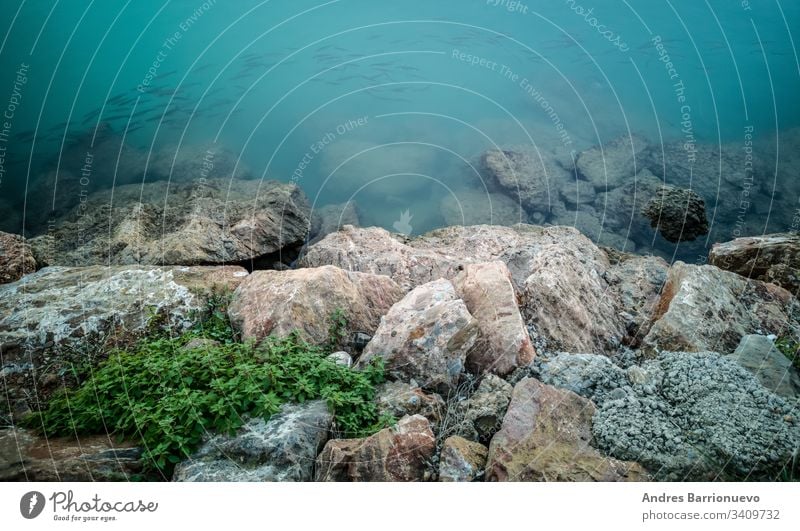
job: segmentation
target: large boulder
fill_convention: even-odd
[[[504,262],[496,261],[487,263],[467,264],[464,269],[453,281],[456,291],[478,323],[481,333],[466,360],[467,368],[472,372],[478,374],[491,372],[505,377],[516,369],[531,364],[536,353],[518,307],[518,299],[512,280],[511,274]]]
[[[0,284],[8,283],[17,281],[25,275],[36,271],[36,262],[29,246],[24,238],[17,235],[0,232]]]
[[[617,394],[606,393],[594,418],[593,431],[599,447],[619,459],[636,460],[652,471],[656,479],[673,481],[750,480],[777,479],[786,465],[790,466],[800,444],[800,425],[797,421],[796,403],[786,402],[763,387],[755,377],[732,358],[714,353],[662,353],[659,357],[644,364],[640,370],[647,385],[632,386]]]
[[[305,196],[295,184],[221,179],[174,183],[162,181],[139,185],[120,186],[93,194],[81,205],[56,221],[54,229],[30,241],[38,263],[48,265],[81,266],[105,264],[201,265],[240,263],[256,263],[269,266],[277,262],[291,263],[305,239],[309,226],[309,211]]]
[[[658,351],[671,351],[694,352],[709,351],[729,353],[735,350],[743,336],[750,334],[777,335],[797,334],[800,326],[793,314],[796,301],[790,293],[776,285],[748,279],[712,266],[696,266],[677,261],[671,268],[655,311],[654,323],[643,341],[643,348],[647,354],[651,355]]]
[[[764,387],[778,395],[790,398],[800,396],[800,375],[790,359],[776,348],[772,338],[761,335],[745,335],[731,357],[754,375]]]
[[[297,330],[304,339],[316,344],[325,344],[329,339],[334,314],[339,311],[346,320],[344,330],[336,330],[339,334],[349,335],[356,332],[364,332],[371,334],[377,329],[381,318],[403,295],[403,290],[387,276],[346,271],[332,266],[282,271],[257,271],[251,274],[237,289],[229,306],[229,315],[233,326],[246,339],[262,339],[270,334],[285,336]]]
[[[531,212],[549,213],[556,201],[560,201],[559,192],[562,185],[575,179],[573,175],[561,165],[551,153],[527,148],[504,149],[493,149],[486,152],[481,156],[481,163],[490,183],[501,188],[516,202]]]
[[[627,135],[613,140],[603,145],[596,146],[579,154],[576,165],[579,172],[599,191],[606,191],[620,186],[633,178],[644,165],[643,155],[648,146],[647,141],[636,135]]]
[[[709,229],[704,200],[697,193],[690,189],[677,188],[672,186],[662,186],[657,193],[642,209],[642,214],[650,220],[651,227],[658,230],[667,241],[675,243],[685,241],[692,241],[701,236],[707,234]]]
[[[455,388],[464,370],[466,357],[475,343],[480,331],[477,323],[449,281],[442,279],[415,288],[389,310],[381,320],[380,325],[357,363],[357,367],[365,365],[378,356],[385,360],[387,373],[390,378],[403,381],[415,380],[423,389],[446,392]]]
[[[470,441],[461,437],[455,436],[445,440],[440,454],[439,475],[439,481],[448,482],[465,482],[474,481],[483,475],[488,453],[488,449],[482,444]]]
[[[592,417],[595,412],[594,403],[571,392],[546,385],[532,378],[525,378],[515,386],[510,405],[501,429],[492,439],[489,449],[486,477],[488,481],[636,481],[649,479],[646,472],[638,463],[618,461],[602,455],[592,444]]]
[[[157,327],[166,327],[178,334],[194,323],[196,314],[206,308],[211,297],[234,289],[247,275],[247,271],[239,267],[184,267],[162,268],[147,266],[134,267],[116,266],[80,268],[45,268],[11,284],[0,285],[0,354],[2,358],[0,391],[4,397],[2,409],[8,406],[12,415],[21,414],[40,405],[40,401],[60,385],[62,372],[68,374],[73,363],[84,366],[102,358],[102,353],[115,344],[126,344]]]
[[[709,254],[709,263],[718,267],[741,275],[750,278],[774,283],[792,292],[795,296],[800,295],[800,234],[794,233],[785,233],[739,238],[728,242],[714,244]]]
[[[37,436],[26,430],[17,428],[0,430],[0,481],[59,482],[128,481],[142,479],[144,466],[141,449],[128,443],[115,444],[109,436],[92,436],[76,438],[45,438]]]
[[[369,437],[362,439],[338,439],[328,441],[316,461],[316,481],[421,481],[425,479],[428,463],[434,454],[436,442],[428,420],[418,414],[400,420],[396,426],[385,429]]]
[[[610,267],[605,277],[609,287],[609,292],[616,304],[617,313],[623,320],[626,334],[623,341],[626,345],[637,348],[649,331],[661,293],[668,276],[669,266],[663,259],[651,256],[631,256],[617,262]]]
[[[254,419],[246,423],[235,436],[220,435],[212,437],[188,460],[176,465],[172,481],[200,481],[223,482],[246,481],[311,481],[314,476],[314,466],[316,457],[328,440],[333,418],[324,400],[301,404],[284,404],[280,411],[268,420]]]

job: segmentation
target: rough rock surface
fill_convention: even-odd
[[[635,135],[631,135],[618,138],[601,146],[596,146],[580,154],[577,159],[577,168],[580,173],[593,184],[596,189],[605,191],[619,186],[634,176],[644,165],[643,154],[649,145],[645,140]]]
[[[505,377],[516,369],[531,364],[536,353],[518,307],[518,298],[513,285],[511,273],[502,261],[466,265],[464,269],[453,281],[457,294],[465,303],[469,311],[477,320],[481,334],[468,355],[466,365],[469,370],[476,374],[491,372]]]
[[[363,331],[370,334],[377,328],[381,318],[403,295],[402,289],[389,278],[385,276],[346,271],[332,266],[282,271],[255,271],[236,290],[228,310],[232,325],[246,338],[261,339],[271,334],[285,336],[296,330],[308,341],[321,345],[328,341],[332,315],[338,310],[343,311],[347,320],[346,333]]]
[[[522,204],[528,211],[548,213],[555,201],[559,201],[559,190],[562,184],[574,180],[574,176],[560,165],[550,153],[532,150],[516,148],[503,150],[492,149],[484,153],[481,158],[482,165],[491,183],[495,184],[504,190],[514,201]]]
[[[400,420],[395,427],[385,429],[365,439],[347,439],[329,440],[317,459],[315,481],[420,481],[424,480],[427,463],[433,456],[435,449],[435,439],[428,420],[418,414]]]
[[[376,400],[380,414],[387,414],[399,419],[407,416],[420,415],[428,419],[432,426],[436,426],[441,422],[445,409],[444,400],[437,394],[427,394],[418,387],[409,383],[397,382],[388,382],[378,386]]]
[[[489,450],[482,444],[470,441],[461,437],[455,436],[449,438],[444,442],[440,457],[439,472],[439,481],[448,482],[467,482],[475,480],[483,475]]]
[[[316,401],[303,404],[284,404],[281,411],[268,420],[254,419],[246,423],[236,436],[216,436],[207,441],[190,459],[179,464],[174,471],[173,481],[311,481],[314,476],[314,467],[316,456],[327,442],[333,418],[324,401]]]
[[[25,275],[36,271],[36,262],[29,246],[24,238],[17,235],[0,232],[0,284],[8,283],[17,281]]]
[[[606,230],[626,235],[634,240],[638,244],[649,247],[652,243],[652,233],[649,220],[642,215],[641,211],[657,194],[664,182],[656,177],[647,169],[643,169],[635,176],[627,180],[618,187],[607,192],[598,194],[595,204],[595,209],[601,217]]]
[[[658,192],[643,208],[642,214],[649,219],[652,227],[658,230],[665,239],[670,242],[693,241],[698,237],[707,234],[709,229],[704,200],[694,190],[678,188],[671,186],[663,186]]]
[[[479,334],[478,322],[472,317],[463,301],[458,298],[452,284],[446,280],[442,279],[415,288],[389,310],[381,320],[380,325],[356,365],[362,366],[379,356],[385,360],[387,373],[390,378],[405,381],[416,380],[422,388],[435,391],[446,391],[455,387],[464,369],[467,354],[473,346]]]
[[[499,430],[512,395],[513,386],[499,377],[488,373],[481,381],[477,390],[466,400],[458,401],[451,405],[447,413],[443,430],[448,434],[458,435],[468,440],[488,444],[495,433]]]
[[[296,255],[296,250],[304,242],[309,226],[307,201],[301,190],[295,185],[281,183],[222,179],[190,183],[173,183],[162,181],[139,185],[120,186],[93,194],[84,203],[56,221],[55,229],[30,241],[38,263],[48,265],[81,266],[108,264],[205,265],[257,261],[262,262],[290,262]]]
[[[800,295],[800,234],[792,233],[784,233],[742,238],[738,238],[729,242],[714,244],[709,254],[709,263],[722,269],[734,272],[748,278],[774,283],[788,290],[796,296]]]
[[[800,396],[800,375],[787,356],[779,351],[770,337],[759,335],[746,335],[742,339],[732,356],[735,361],[752,373],[765,388],[780,396],[787,397],[795,397]]]
[[[667,280],[669,265],[661,258],[649,256],[634,256],[616,263],[610,267],[605,278],[609,285],[609,292],[615,302],[617,309],[617,315],[623,318],[626,335],[623,342],[629,346],[637,347],[648,332],[652,322],[662,289]]]
[[[462,225],[468,226],[483,224],[507,226],[528,222],[528,215],[518,202],[507,195],[471,189],[458,191],[446,196],[441,203],[441,212],[447,226]]]
[[[525,378],[515,386],[511,401],[500,431],[492,438],[488,456],[487,481],[634,481],[647,479],[647,474],[641,466],[632,462],[622,462],[604,456],[592,446],[592,417],[595,412],[593,403],[571,392],[546,385],[532,378]]]
[[[596,192],[594,186],[589,182],[575,179],[562,184],[560,190],[560,194],[565,204],[573,207],[584,204],[590,204],[596,202]]]
[[[626,372],[617,366],[606,356],[590,354],[579,354],[561,353],[540,364],[538,377],[543,383],[567,390],[586,398],[593,400],[596,404],[601,405],[608,399],[621,398],[626,396],[628,387],[632,385],[627,376]]]
[[[202,267],[170,268],[117,266],[82,268],[47,268],[27,276],[15,283],[0,285],[0,352],[2,359],[0,370],[0,394],[6,398],[0,403],[0,412],[16,417],[34,409],[62,383],[61,374],[71,374],[70,368],[73,363],[84,366],[98,359],[104,350],[116,344],[126,344],[150,330],[154,326],[167,327],[176,332],[181,332],[192,323],[196,312],[205,308],[209,297],[223,289],[233,289],[248,273],[240,267]]]
[[[143,469],[142,450],[127,444],[116,444],[107,436],[82,437],[78,440],[67,438],[40,438],[26,430],[15,428],[0,430],[0,481],[78,481],[82,482],[99,481],[129,481],[141,475]]]
[[[775,285],[747,279],[736,274],[722,270],[714,266],[696,266],[677,261],[671,268],[655,313],[655,321],[643,342],[643,348],[650,356],[656,351],[681,351],[692,352],[709,351],[729,353],[735,350],[743,336],[750,334],[775,335],[797,334],[800,327],[794,315],[796,302],[789,292]]]
[[[616,399],[612,396],[604,400],[594,419],[593,432],[600,447],[617,458],[636,460],[648,468],[656,479],[672,481],[726,479],[776,479],[800,444],[800,425],[797,421],[796,403],[792,405],[765,389],[756,378],[732,359],[715,353],[663,353],[655,360],[646,363],[641,367],[647,385],[635,387]]]
[[[310,244],[316,243],[329,234],[336,232],[346,225],[358,227],[360,223],[356,202],[351,201],[341,204],[333,204],[311,209],[311,226],[308,237]]]

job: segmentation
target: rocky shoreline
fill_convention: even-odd
[[[213,435],[190,459],[176,465],[175,481],[515,481],[772,480],[796,475],[800,442],[800,378],[784,347],[798,348],[800,325],[796,274],[799,239],[791,234],[737,240],[714,247],[710,265],[694,265],[600,248],[575,228],[525,225],[448,227],[415,238],[347,225],[306,247],[295,266],[251,271],[238,265],[209,265],[213,253],[179,266],[133,264],[113,252],[111,264],[82,267],[52,266],[30,271],[38,243],[3,237],[3,270],[18,279],[0,286],[0,346],[3,358],[1,392],[7,398],[6,429],[0,431],[0,479],[120,480],[138,473],[143,468],[136,445],[115,446],[112,437],[49,440],[11,424],[43,405],[55,389],[69,383],[66,368],[74,362],[94,363],[80,350],[88,344],[124,344],[144,335],[153,319],[177,331],[188,327],[193,312],[222,290],[233,293],[227,316],[242,341],[297,333],[315,346],[328,340],[328,316],[340,310],[348,316],[337,361],[359,368],[380,357],[389,380],[374,397],[380,410],[397,418],[397,423],[363,439],[337,439],[325,402],[284,405],[271,419],[251,419],[235,435]],[[304,231],[285,240],[263,231],[261,241],[304,241]],[[281,185],[274,187],[287,204],[303,204]],[[232,248],[216,255],[224,264]],[[261,250],[282,250],[282,242]],[[273,226],[275,218],[265,217],[264,226]]]

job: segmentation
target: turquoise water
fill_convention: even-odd
[[[4,154],[0,189],[3,229],[33,235],[42,232],[51,197],[60,193],[45,178],[49,171],[80,173],[81,156],[68,155],[72,143],[114,133],[142,152],[140,181],[165,177],[150,170],[156,152],[171,148],[176,153],[228,150],[245,176],[298,182],[316,206],[355,200],[363,223],[419,233],[442,225],[441,200],[464,189],[483,189],[476,163],[482,151],[497,146],[531,145],[572,154],[622,135],[639,134],[655,145],[674,141],[757,150],[761,196],[746,208],[747,228],[726,227],[694,245],[704,248],[727,235],[791,229],[798,197],[798,175],[800,67],[794,43],[800,40],[800,3],[693,0],[406,1],[393,3],[355,0],[234,1],[4,0],[0,23],[0,108],[7,107],[0,142]],[[90,189],[110,188],[121,181],[116,171],[99,171],[96,162]],[[716,217],[729,225],[737,216],[729,212]]]

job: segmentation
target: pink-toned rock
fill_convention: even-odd
[[[440,458],[439,481],[448,482],[464,482],[473,481],[480,477],[484,472],[488,453],[488,449],[480,443],[470,441],[458,436],[448,437],[444,443]]]
[[[345,271],[333,266],[283,271],[257,271],[251,274],[235,292],[229,308],[229,316],[234,327],[246,338],[261,339],[269,335],[285,336],[297,330],[305,340],[318,344],[322,344],[329,340],[330,317],[339,309],[347,319],[346,333],[362,332],[371,333],[377,328],[381,318],[393,304],[402,298],[404,292],[394,281],[385,276]]]
[[[571,392],[546,385],[532,378],[525,378],[516,385],[501,429],[493,438],[490,445],[486,473],[488,481],[634,481],[647,480],[647,472],[637,463],[620,461],[604,456],[592,446],[592,418],[596,408],[592,402]]]
[[[316,462],[316,481],[422,481],[425,477],[427,463],[434,454],[436,441],[428,420],[418,414],[400,420],[396,426],[385,429],[369,437],[362,439],[338,439],[328,441]]]
[[[481,334],[467,357],[467,367],[470,371],[478,374],[491,372],[505,377],[516,369],[530,364],[536,354],[518,307],[518,299],[512,281],[511,273],[502,261],[486,263],[470,264],[453,281],[457,293],[465,303],[470,313],[476,318]]]
[[[385,360],[389,378],[404,381],[415,380],[423,389],[446,392],[454,388],[464,370],[467,353],[472,349],[479,334],[478,323],[469,312],[464,302],[457,297],[455,290],[449,281],[442,279],[414,288],[380,320],[380,325],[357,363],[357,367],[363,366],[379,356]]]
[[[17,281],[25,275],[36,271],[36,262],[34,258],[30,247],[22,236],[0,232],[0,284],[8,283]]]
[[[698,266],[677,262],[672,267],[655,311],[654,322],[643,342],[642,349],[651,356],[660,351],[732,353],[745,335],[754,334],[783,336],[800,333],[800,325],[793,316],[792,307],[797,301],[788,291],[774,284],[749,279],[713,266]]]

